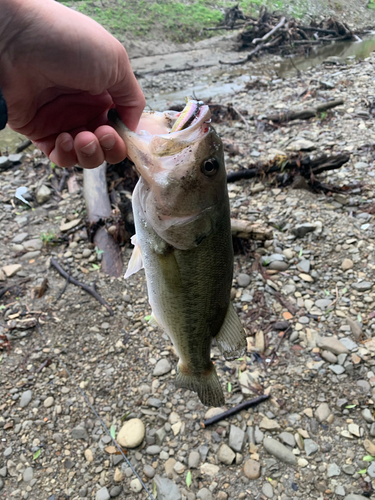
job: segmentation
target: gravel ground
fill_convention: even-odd
[[[246,255],[236,255],[233,288],[233,300],[248,334],[247,359],[226,362],[213,347],[216,368],[226,392],[226,409],[265,390],[271,397],[256,408],[243,411],[211,427],[202,428],[202,421],[219,410],[204,408],[194,393],[174,389],[176,358],[169,339],[144,319],[150,314],[143,271],[127,281],[107,277],[100,272],[100,256],[88,242],[80,223],[86,218],[82,195],[64,192],[61,200],[40,185],[47,184],[46,160],[36,154],[25,154],[21,162],[2,172],[0,179],[1,224],[0,259],[1,286],[18,285],[2,297],[0,334],[10,337],[11,351],[0,350],[0,499],[144,499],[148,497],[90,410],[51,348],[59,355],[108,428],[112,428],[134,467],[158,500],[313,499],[361,500],[371,497],[375,484],[375,427],[373,394],[375,383],[375,276],[373,194],[375,176],[373,147],[375,136],[371,111],[375,93],[374,76],[375,55],[361,62],[334,60],[297,78],[286,80],[260,76],[252,89],[230,96],[235,107],[248,111],[249,132],[242,121],[217,125],[218,133],[240,146],[241,154],[227,159],[228,171],[245,167],[251,162],[297,149],[310,149],[313,153],[349,152],[351,162],[319,179],[336,186],[353,186],[342,194],[320,195],[303,189],[279,188],[271,182],[241,181],[228,186],[233,216],[273,227],[273,241],[255,243]],[[272,128],[256,120],[261,115],[283,109],[309,107],[329,98],[344,98],[345,104],[315,119]],[[81,282],[93,283],[115,311],[113,316],[88,294],[70,284],[61,296],[66,281],[48,264],[52,255]],[[14,204],[15,188],[26,185],[42,201],[31,211]],[[188,78],[187,73],[143,81],[146,92]],[[45,244],[51,234],[70,234],[65,243],[55,246]],[[33,298],[33,291],[47,276],[49,287],[42,299]],[[256,253],[261,258],[268,275],[252,270]],[[43,337],[34,324],[41,311]],[[290,336],[280,343],[282,332],[290,325]],[[129,260],[130,248],[124,248],[124,261]],[[271,354],[278,344],[277,356]]]

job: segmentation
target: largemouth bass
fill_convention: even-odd
[[[153,319],[169,336],[179,356],[176,380],[176,386],[196,391],[202,403],[208,406],[223,406],[224,396],[210,353],[213,338],[226,359],[234,359],[244,354],[246,346],[245,334],[230,298],[233,273],[233,254],[230,219],[230,211],[222,142],[211,125],[209,107],[190,98],[181,114],[174,111],[143,113],[137,132],[128,131],[115,112],[110,110],[109,118],[127,146],[128,154],[141,176],[133,193],[133,208],[136,232],[133,242],[135,246],[125,277],[129,276],[144,266]]]

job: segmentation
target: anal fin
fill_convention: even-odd
[[[215,338],[219,348],[225,358],[229,360],[238,358],[244,355],[247,347],[245,331],[242,326],[239,318],[232,304],[230,304],[222,326]]]
[[[181,368],[180,363],[178,367],[178,371],[175,382],[176,386],[180,388],[184,388],[193,391],[197,393],[199,398],[204,405],[208,406],[219,407],[224,405],[225,401],[223,391],[218,378],[214,365],[211,362],[211,366],[209,370],[202,374],[191,374],[186,370]]]
[[[137,272],[141,269],[143,268],[143,260],[141,251],[140,246],[137,241],[137,236],[133,235],[131,239],[131,242],[134,246],[133,252],[129,261],[127,270],[124,277],[126,279]]]

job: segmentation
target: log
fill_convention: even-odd
[[[260,241],[271,240],[273,239],[273,234],[272,229],[267,228],[258,223],[255,223],[244,220],[236,219],[231,219],[231,227],[232,235],[244,239],[248,239]]]
[[[106,176],[106,162],[94,169],[84,169],[84,195],[89,222],[94,223],[101,219],[105,219],[111,217],[111,207],[108,195]],[[103,253],[101,269],[107,274],[114,277],[121,277],[123,270],[122,254],[119,246],[108,232],[105,227],[99,227],[94,236],[94,243]]]
[[[325,103],[320,104],[313,108],[302,110],[293,110],[281,113],[272,114],[266,116],[266,120],[279,123],[286,122],[293,120],[300,119],[308,119],[317,116],[321,112],[325,111],[344,104],[344,100],[340,99],[339,100],[329,101]]]
[[[285,23],[286,19],[284,16],[280,21],[274,28],[261,38],[254,38],[251,42],[255,45],[259,43],[267,42],[274,34],[282,28]]]

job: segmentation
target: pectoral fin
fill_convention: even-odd
[[[232,304],[230,304],[222,326],[215,338],[219,348],[225,358],[229,360],[238,358],[244,355],[247,345],[245,332],[242,326],[239,318]]]
[[[129,262],[127,270],[124,277],[126,279],[144,267],[143,264],[143,260],[140,247],[137,241],[137,236],[135,235],[131,237],[131,242],[134,246],[133,252]]]

